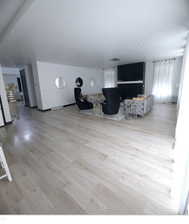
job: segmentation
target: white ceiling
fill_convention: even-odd
[[[24,0],[0,0],[0,37],[3,31],[4,33],[4,30],[11,21],[15,15],[17,11],[21,6],[24,2]]]
[[[17,22],[7,36],[0,44],[0,63],[5,64],[18,64],[31,63],[32,60],[37,60],[74,65],[94,67],[108,67],[114,64],[108,60],[114,57],[119,57],[122,63],[156,59],[182,55],[189,29],[189,0],[52,0],[34,0],[32,4]],[[17,0],[1,0],[0,7],[1,9],[1,1],[5,6],[5,2],[20,2]],[[4,24],[0,23],[0,30]]]

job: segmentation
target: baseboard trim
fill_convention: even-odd
[[[0,128],[2,128],[12,124],[14,122],[12,121],[8,122],[6,122],[5,125],[0,126]]]
[[[38,109],[38,111],[43,112],[47,112],[51,111],[51,109],[41,110],[43,109]]]
[[[6,125],[10,125],[14,122],[12,121],[8,122],[6,122],[5,127]]]
[[[36,109],[41,112],[45,112],[52,111],[54,109],[52,108],[44,110],[40,109]],[[62,108],[76,105],[76,103],[71,103],[73,104],[70,104],[62,106]],[[36,108],[37,108],[37,107],[36,106]],[[61,107],[60,106],[60,108],[61,108]]]
[[[62,107],[67,107],[76,105],[76,103],[72,103],[72,104],[65,105]]]
[[[37,109],[37,106],[29,106],[30,109]]]

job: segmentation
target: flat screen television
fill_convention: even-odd
[[[144,79],[145,63],[143,62],[139,62],[141,63],[137,63],[122,65],[118,66],[118,81],[137,81],[142,80]]]

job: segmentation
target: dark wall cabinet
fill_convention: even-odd
[[[145,62],[141,62],[139,63],[135,63],[122,65],[118,66],[118,86],[120,94],[122,99],[129,99],[135,97],[136,97],[140,94],[144,94],[145,72]]]

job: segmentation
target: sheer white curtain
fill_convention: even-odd
[[[116,87],[117,85],[117,80],[116,73],[117,73],[115,68],[110,68],[112,69],[108,69],[104,70],[104,88],[109,88]]]
[[[161,103],[167,103],[172,102],[173,94],[174,83],[175,67],[175,59],[168,59],[170,60],[165,60],[154,62],[154,75],[153,90],[153,94],[156,102]]]

